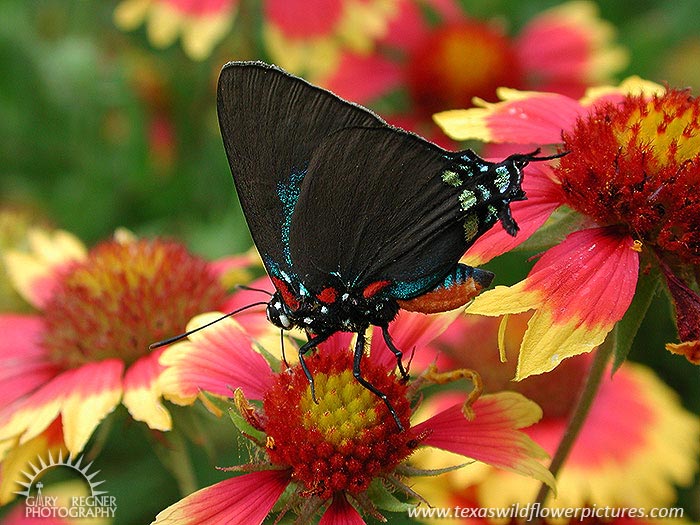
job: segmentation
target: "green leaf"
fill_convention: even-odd
[[[202,395],[206,398],[207,402],[217,409],[224,413],[228,412],[230,408],[234,406],[232,399],[227,398],[223,398],[217,395],[204,391],[202,391]],[[231,396],[233,396],[233,392],[231,392]]]
[[[181,495],[185,496],[197,490],[198,486],[191,457],[187,448],[186,441],[178,431],[172,431],[164,435],[165,442],[157,441],[154,444],[154,451],[162,463],[173,476],[176,481]]]
[[[640,272],[635,293],[631,304],[624,316],[617,326],[617,336],[614,347],[613,368],[612,373],[618,370],[626,359],[636,335],[648,310],[659,284],[659,277],[658,272],[650,272],[648,273]]]
[[[370,485],[367,491],[369,498],[376,506],[378,508],[391,512],[401,512],[405,513],[408,509],[415,507],[415,504],[403,502],[398,499],[391,493],[380,479],[375,479]]]
[[[585,222],[587,219],[579,213],[565,206],[561,206],[555,210],[545,224],[536,231],[533,235],[520,245],[513,250],[516,251],[525,250],[532,251],[543,251],[562,242],[568,235],[574,231],[585,228]]]
[[[240,432],[253,438],[259,443],[265,443],[267,435],[262,431],[255,428],[251,425],[248,422],[240,413],[236,408],[232,406],[227,411],[230,418],[233,423]]]
[[[439,469],[420,469],[407,464],[400,465],[396,469],[400,474],[407,477],[430,476],[432,477],[458,470],[464,467],[475,463],[475,460]]]

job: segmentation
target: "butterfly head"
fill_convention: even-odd
[[[268,302],[266,312],[267,319],[276,326],[283,329],[290,329],[294,327],[294,315],[292,311],[284,301],[280,293],[276,292],[272,297],[270,301]]]

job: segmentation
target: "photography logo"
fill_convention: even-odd
[[[116,497],[108,495],[108,491],[97,489],[105,481],[95,479],[99,471],[90,472],[91,462],[82,467],[83,456],[78,456],[75,460],[70,456],[63,458],[63,453],[59,452],[55,459],[49,451],[47,460],[38,455],[38,466],[29,461],[30,472],[22,471],[27,481],[16,481],[26,490],[14,492],[25,498],[25,516],[33,518],[114,518],[116,510]],[[90,491],[88,496],[74,496],[62,497],[42,494],[43,484],[40,480],[45,471],[58,467],[64,467],[74,470],[85,482]]]

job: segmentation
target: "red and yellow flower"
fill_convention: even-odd
[[[385,33],[389,17],[395,13],[398,0],[266,0],[261,3],[264,18],[263,37],[274,62],[287,69],[312,76],[327,72],[329,67],[338,62],[341,51],[346,48],[359,52],[366,52],[372,49],[375,40]],[[202,60],[208,57],[216,45],[232,31],[238,12],[240,0],[122,0],[115,10],[114,17],[116,25],[126,31],[134,30],[145,22],[149,40],[155,47],[162,48],[170,46],[180,37],[184,51],[194,60]]]
[[[436,114],[436,121],[455,139],[475,138],[499,143],[550,144],[570,153],[552,167],[540,166],[527,189],[530,200],[513,204],[513,211],[525,234],[508,240],[498,228],[489,232],[476,243],[467,255],[472,262],[480,263],[496,254],[494,246],[503,251],[521,243],[556,210],[559,217],[567,215],[569,224],[574,224],[562,241],[541,256],[525,280],[509,287],[499,286],[477,298],[467,312],[491,316],[535,310],[523,340],[517,378],[554,369],[564,358],[590,351],[601,344],[615,324],[623,318],[635,296],[638,280],[663,274],[675,304],[680,343],[666,345],[670,350],[685,354],[691,362],[699,362],[700,299],[697,294],[700,235],[700,101],[685,91],[671,90],[637,79],[630,79],[617,88],[593,88],[580,102],[559,94],[500,90],[501,103],[478,102],[478,108]]]
[[[263,30],[266,46],[273,62],[287,70],[315,79],[326,76],[340,63],[342,54],[346,50],[356,53],[366,54],[373,50],[377,41],[387,32],[389,22],[396,14],[402,0],[265,0],[264,6],[265,24]]]
[[[149,344],[182,332],[190,316],[214,308],[228,310],[254,300],[228,296],[223,282],[232,269],[248,263],[248,257],[209,262],[191,254],[179,243],[161,240],[139,240],[124,232],[88,251],[75,237],[63,231],[49,232],[34,230],[30,235],[31,252],[12,252],[5,255],[8,271],[20,292],[39,312],[31,314],[1,314],[0,321],[3,336],[0,347],[0,458],[7,460],[11,451],[27,445],[58,423],[67,450],[74,455],[82,451],[96,427],[121,401],[135,420],[144,422],[152,429],[169,430],[172,424],[170,414],[162,403],[158,378],[163,368],[157,361],[163,350],[149,351]],[[241,317],[253,332],[265,329],[260,314]]]
[[[207,57],[215,45],[231,30],[240,0],[123,0],[116,8],[114,15],[116,25],[127,32],[133,30],[146,21],[148,38],[155,47],[164,48],[174,43],[179,36],[185,51],[192,59],[201,60]]]
[[[700,459],[700,419],[683,408],[677,395],[646,367],[627,362],[614,375],[606,374],[592,408],[566,463],[557,477],[557,496],[547,498],[546,506],[552,508],[612,507],[616,509],[633,508],[667,508],[676,503],[678,486],[691,485]],[[493,350],[502,337],[509,358],[517,354],[530,314],[513,315],[504,334],[499,335],[499,319],[467,316],[457,320],[432,344],[441,367],[469,367],[478,364],[486,391],[509,389],[519,392],[538,402],[543,411],[543,418],[524,431],[552,455],[562,438],[591,362],[590,353],[568,359],[553,371],[516,382],[511,381],[515,365],[499,362]],[[507,508],[514,504],[525,505],[534,501],[539,486],[528,479],[481,466],[448,473],[445,477],[446,482],[438,487],[418,481],[417,490],[424,492],[434,505],[449,507]],[[450,463],[441,451],[429,450],[420,453],[421,466],[436,468]],[[441,407],[429,399],[426,408],[436,411]],[[432,359],[426,351],[421,360]]]
[[[159,361],[167,367],[160,380],[166,397],[178,403],[192,403],[204,389],[224,399],[233,394],[237,426],[260,449],[250,464],[226,469],[245,473],[193,493],[159,514],[155,524],[220,523],[259,524],[285,493],[284,509],[300,509],[298,521],[305,523],[320,512],[322,523],[364,523],[359,512],[380,518],[378,506],[371,496],[387,485],[415,496],[402,480],[412,473],[404,463],[417,450],[428,447],[452,451],[464,460],[463,455],[552,484],[551,474],[541,465],[539,447],[519,430],[539,419],[539,408],[518,393],[491,394],[465,403],[465,396],[420,422],[415,421],[413,402],[420,386],[441,377],[432,369],[411,384],[394,375],[395,359],[377,331],[362,362],[362,376],[387,395],[405,429],[400,430],[383,401],[352,378],[352,334],[338,333],[305,360],[314,378],[317,403],[312,398],[309,382],[298,364],[274,373],[265,358],[253,348],[250,338],[236,322],[227,319],[168,349]],[[408,349],[424,343],[444,328],[445,317],[402,313],[392,327],[396,344]],[[193,319],[192,326],[199,326],[210,317]],[[254,404],[247,399],[262,401]]]
[[[600,19],[594,3],[578,1],[566,3],[541,13],[524,26],[519,35],[511,38],[500,24],[468,17],[455,0],[430,0],[423,2],[404,0],[399,5],[399,9],[373,53],[344,52],[342,59],[329,75],[318,80],[333,91],[346,98],[366,104],[394,91],[404,89],[408,92],[410,106],[399,121],[401,125],[411,125],[410,119],[426,120],[436,111],[470,106],[474,96],[496,101],[496,89],[500,86],[547,89],[573,96],[581,96],[587,86],[609,81],[610,77],[626,64],[626,52],[612,43],[614,32],[612,26]],[[439,17],[439,23],[430,23],[424,13],[427,7]]]

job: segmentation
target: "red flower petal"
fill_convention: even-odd
[[[522,343],[516,379],[551,370],[564,358],[590,351],[603,342],[607,334],[622,317],[629,306],[635,291],[639,268],[639,258],[632,239],[607,228],[593,228],[572,233],[560,244],[548,250],[534,266],[527,279],[511,287],[499,286],[478,296],[467,312],[491,316],[537,310],[530,320]]]
[[[242,325],[245,329],[253,338],[257,338],[276,330],[266,318],[265,309],[264,305],[249,308],[239,313],[234,316],[235,320]],[[258,291],[241,289],[229,297],[219,309],[224,312],[231,312],[258,302],[269,300],[269,296]],[[274,294],[275,289],[269,278],[265,276],[250,283],[249,287],[264,290]]]
[[[55,377],[26,398],[4,408],[0,413],[0,441],[17,436],[21,436],[21,442],[25,442],[43,432],[60,414],[63,420],[63,428],[66,445],[71,453],[76,454],[80,452],[96,427],[105,416],[113,410],[118,403],[122,392],[123,363],[115,358],[99,362],[87,364],[79,368],[67,371]]]
[[[583,95],[587,85],[598,83],[605,83],[612,73],[622,68],[627,61],[626,52],[611,44],[611,25],[598,18],[598,9],[592,2],[571,2],[546,11],[531,20],[517,39],[516,49],[519,53],[521,62],[532,77],[537,79],[539,91],[556,92],[577,98]]]
[[[429,4],[444,20],[454,21],[460,18],[464,18],[464,13],[459,3],[454,0],[426,0],[425,4]]]
[[[634,248],[633,240],[607,228],[592,228],[571,233],[563,242],[547,251],[534,266],[527,279],[526,290],[538,290],[544,298],[555,323],[564,323],[575,317],[587,327],[603,324],[610,327],[622,318],[634,295],[639,270],[639,253]]]
[[[401,310],[393,323],[389,327],[389,332],[395,347],[404,353],[404,363],[410,358],[413,351],[419,352],[430,342],[441,334],[454,320],[461,313],[461,309],[457,309],[450,312],[446,312],[438,315],[428,315],[421,313]],[[372,334],[370,358],[376,363],[391,369],[396,365],[396,358],[386,345],[380,328],[374,327]]]
[[[320,345],[324,352],[339,355],[346,354],[353,351],[353,345],[354,333],[350,332],[336,332],[326,341]]]
[[[272,371],[263,357],[253,349],[251,339],[238,323],[230,319],[225,319],[202,331],[193,334],[188,341],[171,346],[161,355],[160,364],[166,367],[159,380],[164,396],[177,403],[188,404],[194,401],[201,389],[221,396],[230,397],[232,392],[231,388],[241,388],[248,399],[262,399],[264,392],[272,385]],[[196,318],[188,325],[188,330],[202,325],[210,320],[211,316],[207,314]]]
[[[341,17],[343,10],[343,0],[268,0],[264,3],[266,20],[277,25],[286,36],[292,38],[307,39],[317,36],[325,36],[332,32]]]
[[[229,479],[197,491],[160,512],[152,525],[218,525],[226,523],[241,525],[260,525],[271,510],[289,483],[289,475],[288,471],[271,470],[251,473]]]
[[[435,121],[451,137],[458,140],[475,139],[492,142],[510,142],[520,144],[557,144],[562,142],[561,133],[571,129],[579,116],[586,111],[578,101],[563,95],[552,93],[522,92],[516,90],[501,88],[497,92],[502,101],[497,103],[479,102],[482,107],[465,110],[455,110],[439,113],[434,116]]]
[[[43,330],[43,325],[41,319],[35,316],[11,315],[1,315],[0,320],[0,332],[2,336],[0,340],[0,407],[6,407],[15,401],[29,394],[48,382],[60,372],[50,361],[40,343]]]
[[[421,444],[431,446],[452,452],[490,464],[497,467],[530,476],[552,485],[554,480],[550,472],[538,460],[546,456],[543,450],[523,432],[518,429],[532,424],[541,418],[542,413],[538,406],[521,395],[513,392],[505,392],[498,394],[481,396],[472,407],[476,415],[473,420],[467,420],[463,414],[461,404],[454,405],[414,427],[416,433],[426,432],[428,436]]]
[[[245,270],[259,263],[259,258],[255,252],[249,251],[242,254],[221,258],[210,262],[209,266],[212,272],[220,276],[224,276],[230,272],[237,270]]]
[[[78,454],[82,450],[97,426],[118,404],[122,394],[122,378],[124,370],[124,363],[116,359],[111,359],[87,364],[73,371],[73,376],[70,384],[65,386],[64,397],[61,410],[65,443],[69,451],[73,454]]]
[[[350,504],[342,492],[334,496],[333,501],[320,520],[319,525],[365,525],[365,522],[357,511]]]
[[[403,73],[399,64],[377,54],[363,55],[347,52],[342,55],[338,65],[332,74],[323,81],[323,86],[344,98],[361,103],[367,103],[379,97],[396,88],[401,84]]]
[[[233,9],[238,0],[160,0],[161,2],[169,5],[178,11],[186,15],[195,17],[210,16],[226,12]]]
[[[418,4],[412,0],[399,0],[397,11],[397,15],[390,20],[386,34],[381,42],[386,45],[394,48],[398,50],[409,51],[421,43],[427,36],[429,32],[429,28],[425,21],[423,14]]]
[[[638,377],[631,373],[629,367],[624,367],[612,377],[609,372],[605,374],[603,382],[588,416],[568,459],[569,467],[577,466],[581,468],[604,468],[612,462],[624,464],[630,456],[638,454],[640,449],[644,450],[646,443],[646,431],[653,422],[655,415],[647,403],[647,394],[639,391],[645,386]],[[528,434],[546,450],[554,453],[566,427],[566,418],[546,420],[528,430]],[[604,429],[609,429],[614,421],[614,432],[605,432]]]
[[[145,356],[136,361],[127,371],[124,378],[124,391],[122,403],[126,406],[133,419],[145,422],[150,428],[163,431],[170,430],[172,426],[172,421],[169,413],[161,402],[162,393],[159,384],[159,379],[164,367],[157,362],[164,349],[160,349]]]

